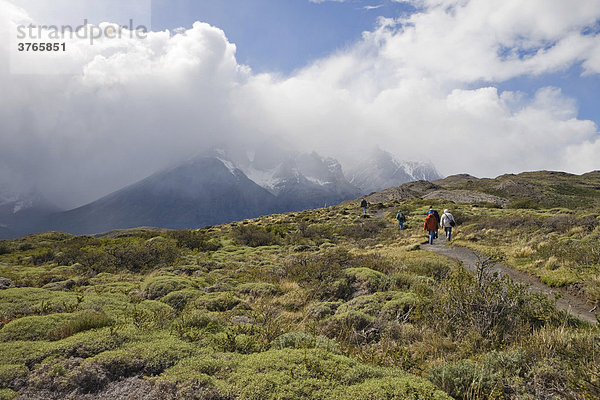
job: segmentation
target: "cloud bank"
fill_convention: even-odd
[[[480,176],[539,169],[553,169],[579,173],[600,168],[600,135],[594,122],[578,119],[576,101],[565,96],[559,87],[542,87],[533,95],[497,90],[498,83],[517,77],[541,76],[579,66],[583,74],[593,76],[600,74],[600,1],[520,0],[415,0],[416,13],[397,19],[383,19],[356,44],[315,62],[289,76],[254,73],[235,59],[236,48],[219,28],[198,22],[188,29],[175,32],[149,32],[145,39],[100,40],[92,46],[84,40],[69,41],[70,52],[55,55],[79,73],[70,75],[25,75],[10,73],[9,31],[0,31],[2,62],[0,69],[0,183],[15,190],[38,190],[65,207],[80,205],[210,147],[228,145],[246,146],[268,140],[284,141],[301,150],[316,150],[349,163],[369,146],[376,145],[404,159],[430,160],[445,174],[465,172]],[[14,24],[30,21],[27,11],[0,0],[1,12]]]

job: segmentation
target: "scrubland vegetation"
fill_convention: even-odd
[[[127,230],[98,237],[45,233],[0,243],[0,399],[109,398],[119,393],[143,394],[149,399],[587,399],[600,398],[600,331],[556,309],[551,299],[529,293],[517,283],[486,274],[476,278],[454,262],[419,248],[424,239],[421,222],[430,203],[420,199],[373,206],[376,213],[365,219],[356,205],[349,203],[326,209],[264,217],[195,231]],[[592,210],[559,208],[498,208],[491,204],[448,204],[436,200],[437,209],[451,208],[458,222],[456,242],[476,249],[501,251],[507,263],[541,277],[548,285],[571,285],[590,300],[590,309],[600,298],[599,218]],[[399,232],[393,218],[399,206],[408,217],[407,230]]]

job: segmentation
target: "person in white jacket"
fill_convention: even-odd
[[[447,241],[451,241],[452,229],[456,224],[456,223],[453,216],[448,209],[445,209],[441,218],[440,225],[444,228],[446,235]]]

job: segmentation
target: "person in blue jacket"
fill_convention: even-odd
[[[398,223],[401,231],[402,230],[404,229],[404,224],[406,220],[405,216],[400,209],[397,213],[396,216]]]

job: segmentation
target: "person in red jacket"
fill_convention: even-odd
[[[438,228],[438,221],[434,214],[433,213],[429,213],[426,218],[425,221],[424,226],[424,230],[428,231],[429,233],[429,244],[433,245],[433,239],[434,241],[435,234]]]

